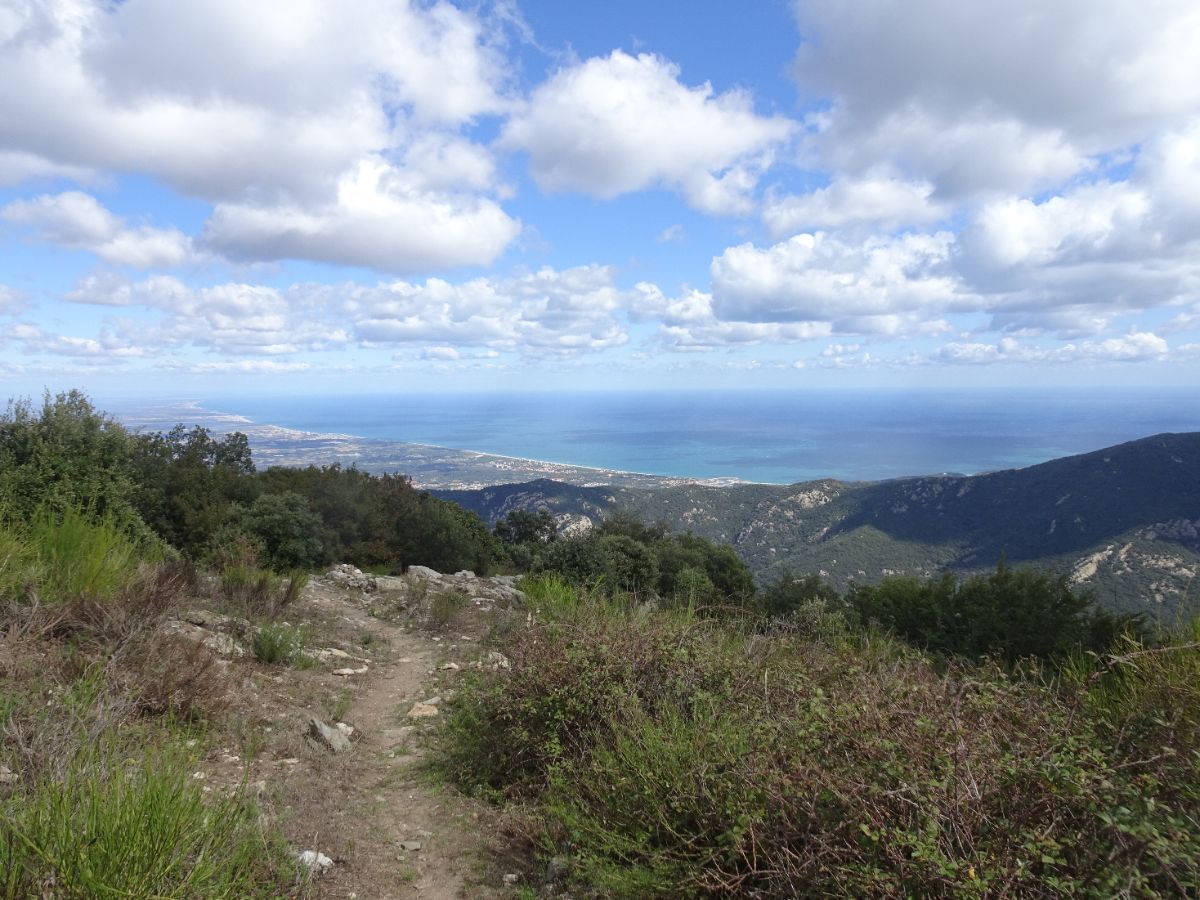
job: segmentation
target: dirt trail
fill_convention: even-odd
[[[383,621],[370,612],[381,596],[343,588],[319,578],[308,586],[291,621],[312,623],[317,633],[313,647],[333,649],[339,655],[307,670],[256,670],[246,684],[256,695],[257,729],[269,735],[252,769],[266,807],[296,850],[317,850],[335,862],[312,880],[316,897],[419,898],[501,897],[507,895],[502,872],[488,861],[487,846],[494,829],[491,809],[437,783],[421,768],[430,727],[443,714],[459,673],[477,657],[482,619],[454,623],[452,633],[436,635],[407,623]],[[340,721],[353,727],[351,749],[335,753],[304,736],[311,715],[334,727]],[[407,715],[415,702],[434,699],[439,716],[412,719]],[[337,668],[357,670],[357,675],[337,675]]]

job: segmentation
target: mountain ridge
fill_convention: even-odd
[[[617,508],[734,546],[759,578],[769,578],[786,568],[801,572],[817,572],[842,589],[852,582],[873,582],[892,574],[930,575],[940,571],[974,572],[992,567],[1003,552],[1014,563],[1060,571],[1114,609],[1166,620],[1200,608],[1200,432],[1168,432],[1025,467],[971,475],[930,475],[871,482],[845,482],[830,478],[783,485],[745,484],[717,487],[687,484],[651,489],[620,487],[581,488],[546,479],[474,490],[436,490],[430,492],[477,512],[491,524],[514,509],[548,509],[564,530],[583,531]]]

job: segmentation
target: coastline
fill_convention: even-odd
[[[409,476],[414,486],[422,489],[467,490],[544,479],[549,479],[582,487],[632,487],[651,489],[687,485],[714,487],[769,483],[731,477],[697,478],[612,469],[436,445],[386,440],[345,433],[311,431],[255,421],[244,415],[208,409],[195,399],[160,406],[118,412],[117,418],[129,428],[166,431],[181,422],[190,427],[206,427],[215,434],[246,433],[257,463],[268,466],[353,465],[373,474],[397,473]]]

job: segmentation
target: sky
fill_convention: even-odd
[[[261,394],[548,389],[706,388],[1200,386],[1200,6],[1193,0],[738,0],[407,2],[403,0],[0,0],[0,392],[10,396],[77,387],[101,394],[191,395],[249,389]]]

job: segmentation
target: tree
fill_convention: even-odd
[[[1110,640],[1122,628],[1109,616],[1092,610],[1093,600],[1089,593],[1076,593],[1065,576],[1026,569],[1013,572],[1002,557],[993,574],[973,577],[961,583],[950,573],[925,581],[910,577],[887,578],[877,586],[858,587],[851,592],[847,601],[863,623],[877,622],[918,646],[937,652],[975,657],[996,656],[1010,663],[1025,657],[1054,658],[1077,648],[1104,650],[1097,642]]]
[[[543,508],[535,512],[519,509],[512,510],[506,517],[498,521],[494,529],[494,535],[504,543],[509,545],[520,544],[547,544],[557,539],[557,524],[553,516],[548,510]]]
[[[766,583],[757,595],[757,605],[766,615],[783,617],[789,615],[806,606],[817,604],[828,607],[840,599],[837,591],[831,586],[824,582],[818,574],[812,573],[800,576],[785,568],[774,580]]]
[[[206,428],[177,425],[168,432],[138,435],[134,448],[133,462],[137,483],[135,501],[143,517],[166,540],[187,554],[196,555],[206,550],[219,530],[227,521],[235,503],[250,504],[262,490],[256,480],[250,449],[245,435],[235,432],[217,440]]]
[[[320,517],[311,510],[306,499],[297,493],[288,491],[276,494],[261,494],[247,507],[239,508],[234,515],[234,522],[238,529],[260,542],[264,549],[269,567],[280,572],[296,569],[311,569],[321,562],[321,544],[318,533],[321,523]]]
[[[134,495],[133,439],[126,429],[107,416],[95,410],[86,394],[76,390],[52,396],[47,391],[39,409],[29,400],[11,401],[0,419],[0,514],[28,521],[41,506],[61,513],[68,509],[80,509],[95,517],[107,518],[129,534],[151,540],[151,536],[131,499]]]

